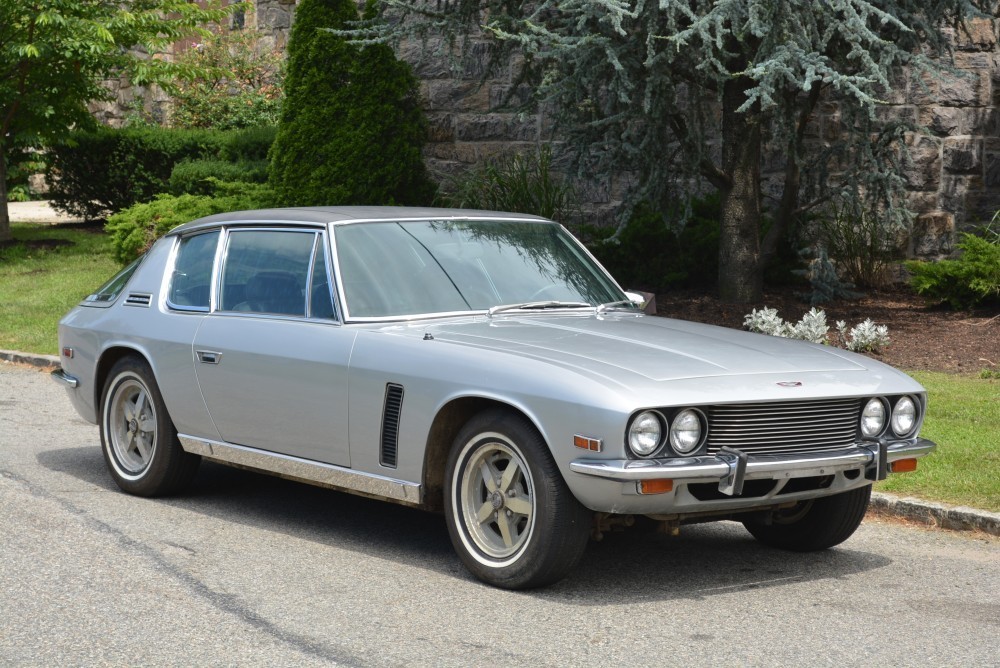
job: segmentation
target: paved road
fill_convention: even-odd
[[[0,364],[0,666],[123,665],[574,666],[578,665],[997,666],[1000,661],[1000,540],[869,521],[842,547],[815,555],[787,554],[758,547],[737,524],[721,523],[686,528],[679,538],[627,532],[590,545],[582,566],[569,578],[548,590],[526,593],[501,592],[472,581],[452,552],[441,517],[214,465],[204,465],[190,494],[170,500],[145,500],[118,493],[104,470],[96,428],[78,419],[61,389],[38,372]]]

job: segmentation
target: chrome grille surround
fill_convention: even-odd
[[[858,440],[858,427],[863,400],[859,398],[834,399],[719,405],[704,408],[710,424],[706,445],[707,454],[716,454],[721,447],[726,446],[752,454],[786,454],[840,450],[854,445]]]

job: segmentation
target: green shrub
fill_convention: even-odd
[[[883,288],[889,281],[889,267],[898,256],[896,235],[883,218],[870,211],[859,211],[843,205],[819,221],[819,245],[823,246],[840,271],[853,285],[864,288]]]
[[[225,134],[218,158],[231,162],[241,162],[266,161],[277,132],[277,126],[261,126],[231,131]]]
[[[173,195],[191,194],[198,195],[213,195],[216,189],[215,181],[230,182],[264,183],[267,179],[268,163],[263,160],[235,163],[222,160],[195,160],[177,163],[172,170],[169,181],[169,192]]]
[[[176,226],[207,215],[232,211],[271,207],[274,203],[274,192],[265,185],[242,183],[230,184],[214,181],[215,192],[214,196],[200,195],[160,195],[150,202],[137,204],[109,217],[105,229],[108,233],[116,259],[123,263],[130,261],[149,248],[155,240]]]
[[[532,214],[565,222],[576,210],[576,195],[571,185],[551,171],[552,159],[551,148],[546,144],[536,152],[529,154],[511,154],[486,162],[456,179],[450,193],[444,197],[446,203],[461,208],[482,209]]]
[[[596,257],[621,284],[626,287],[664,293],[671,287],[707,287],[716,285],[718,273],[719,197],[712,195],[705,198],[697,198],[691,201],[692,214],[686,226],[680,232],[667,223],[661,214],[648,205],[639,206],[616,240],[609,238],[613,230],[583,226],[579,231]]]
[[[359,17],[353,0],[304,0],[298,5],[289,43],[285,96],[277,137],[272,148],[270,180],[284,205],[346,204],[429,204],[436,190],[427,175],[420,151],[427,132],[419,101],[417,82],[408,65],[396,59],[389,45],[377,44],[358,46],[323,28],[345,28]]]
[[[146,126],[123,129],[102,128],[72,133],[66,140],[49,147],[47,176],[50,188],[49,197],[55,207],[71,214],[91,219],[98,218],[136,203],[150,200],[159,193],[167,192],[170,175],[175,164],[181,161],[218,156],[227,137],[224,133],[207,130],[179,130]]]
[[[992,231],[992,225],[1000,221],[1000,211],[992,224],[983,230],[984,237],[963,233],[958,246],[963,253],[958,259],[933,262],[910,261],[905,264],[911,275],[910,284],[917,292],[935,302],[945,302],[954,309],[971,309],[982,303],[1000,301],[1000,231]]]
[[[180,64],[202,68],[208,75],[191,80],[178,81],[172,98],[171,123],[174,127],[212,128],[221,130],[276,125],[280,113],[282,96],[283,62],[281,51],[262,38],[262,33],[253,29],[224,31],[210,36],[204,41],[183,52],[177,59]]]

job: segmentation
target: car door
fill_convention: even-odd
[[[222,259],[216,308],[206,317],[194,340],[193,353],[200,388],[219,433],[226,442],[343,466],[350,466],[348,439],[348,367],[355,334],[336,320],[330,289],[326,238],[320,229],[245,228],[228,230]]]

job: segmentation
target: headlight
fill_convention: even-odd
[[[897,401],[892,411],[891,418],[891,423],[892,431],[898,436],[902,437],[910,435],[916,425],[917,419],[917,408],[913,399],[908,396],[904,396]]]
[[[862,434],[867,437],[874,437],[879,435],[883,431],[886,420],[886,409],[884,401],[879,398],[872,398],[865,406],[861,414],[860,426]]]
[[[662,442],[664,424],[660,415],[652,411],[647,411],[638,415],[632,422],[628,431],[628,444],[630,448],[636,455],[644,457],[650,455],[658,449]]]
[[[679,454],[686,455],[697,449],[701,443],[702,437],[702,421],[698,412],[692,409],[685,409],[675,416],[671,424],[669,437],[672,448]]]

